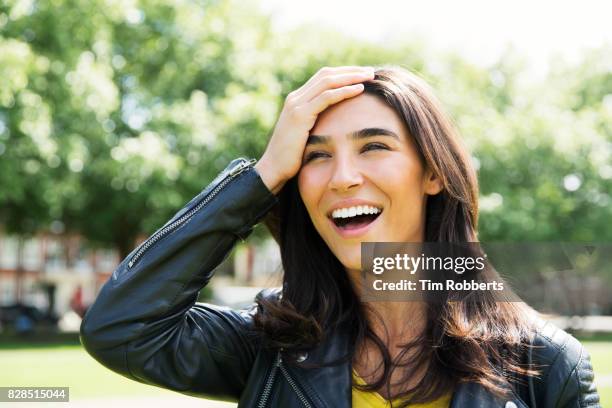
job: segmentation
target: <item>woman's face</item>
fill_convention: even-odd
[[[413,141],[399,116],[379,98],[370,94],[362,94],[332,106],[319,115],[306,146],[298,179],[299,192],[314,225],[320,235],[343,265],[350,271],[359,271],[361,266],[361,242],[423,242],[424,230],[426,194],[435,195],[441,190],[440,181],[423,168]]]

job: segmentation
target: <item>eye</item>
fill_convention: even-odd
[[[307,163],[312,160],[316,158],[325,156],[327,154],[322,152],[315,152],[317,151],[307,154],[304,160],[304,163]]]
[[[362,151],[377,150],[383,149],[384,150],[389,150],[389,149],[386,145],[379,143],[369,143],[367,144],[366,144],[362,150]]]

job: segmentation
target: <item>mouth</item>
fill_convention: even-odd
[[[331,215],[328,218],[339,234],[345,237],[351,237],[365,233],[374,222],[380,217],[383,212],[383,209],[378,209],[378,213],[365,213],[346,216],[337,216],[335,217]]]

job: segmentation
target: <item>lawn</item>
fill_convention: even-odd
[[[595,342],[583,341],[583,344],[590,354],[598,386],[598,390],[601,398],[601,407],[612,407],[612,342]]]
[[[36,347],[28,348],[21,346],[17,348],[8,348],[5,344],[0,350],[0,386],[70,386],[70,401],[101,399],[113,397],[115,399],[139,397],[156,399],[173,398],[172,401],[187,406],[193,406],[196,401],[202,407],[234,407],[234,404],[207,403],[203,400],[181,395],[177,393],[131,381],[101,366],[78,345],[59,345],[47,347]],[[612,341],[582,341],[591,355],[600,393],[602,406],[612,406]]]
[[[0,350],[0,386],[70,386],[70,401],[87,400],[93,400],[112,397],[115,401],[125,397],[126,401],[136,397],[164,400],[170,397],[174,403],[192,407],[196,401],[203,408],[214,405],[216,407],[234,407],[235,404],[206,403],[206,400],[198,399],[160,388],[139,383],[125,378],[105,368],[87,354],[81,346],[77,345],[26,348],[22,347],[9,349],[4,346]]]

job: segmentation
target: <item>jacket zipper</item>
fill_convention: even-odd
[[[268,377],[262,393],[258,404],[258,408],[264,408],[266,404],[270,394],[272,386],[276,376],[276,374],[279,369],[290,385],[300,400],[306,408],[312,408],[312,406],[305,396],[303,392],[298,388],[297,384],[286,368],[282,364],[282,356],[280,350],[277,354],[276,361]]]
[[[289,373],[287,369],[282,365],[282,359],[279,352],[278,365],[282,373],[301,401],[306,408],[312,408],[312,405],[308,401],[302,392],[298,387],[296,383]]]
[[[267,400],[271,391],[272,385],[276,376],[276,373],[280,364],[281,354],[278,352],[276,361],[271,370],[269,374],[258,404],[258,408],[264,408],[267,402]]]
[[[194,207],[175,221],[169,224],[158,231],[145,242],[134,255],[128,263],[128,268],[132,268],[151,246],[164,237],[169,234],[188,221],[209,202],[234,178],[248,167],[255,163],[255,159],[241,161],[231,168],[227,177],[226,177],[201,201]]]

